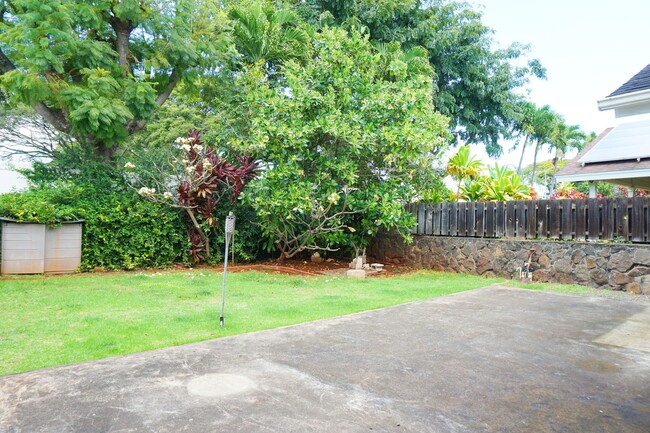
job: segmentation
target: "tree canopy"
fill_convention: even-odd
[[[381,227],[397,227],[406,231],[411,221],[403,205],[417,195],[417,182],[424,174],[435,177],[434,166],[447,141],[446,119],[435,111],[432,101],[430,70],[411,69],[402,61],[398,45],[377,50],[362,31],[326,27],[313,35],[309,60],[303,65],[289,60],[280,67],[284,84],[279,88],[269,80],[263,65],[242,70],[233,87],[241,90],[236,103],[220,106],[219,101],[212,101],[214,109],[221,117],[223,141],[264,161],[267,169],[251,185],[246,197],[256,210],[266,237],[287,257],[305,249],[332,248],[350,242],[360,246]]]
[[[58,131],[71,135],[80,143],[90,146],[97,155],[107,160],[112,156],[118,144],[131,134],[142,129],[155,110],[166,101],[179,82],[218,67],[220,55],[225,51],[224,39],[225,15],[214,1],[206,0],[124,0],[93,0],[81,2],[72,0],[0,0],[0,85],[14,102],[21,102],[30,106]]]
[[[527,46],[515,43],[504,49],[495,48],[491,29],[483,24],[481,13],[473,9],[466,3],[444,0],[349,0],[345,1],[327,0],[305,0],[302,9],[303,13],[312,23],[333,22],[340,25],[354,25],[360,23],[368,28],[372,40],[380,42],[399,42],[404,50],[416,47],[424,47],[427,51],[430,64],[433,68],[434,102],[437,109],[451,119],[450,128],[459,140],[468,143],[483,143],[491,156],[499,156],[502,151],[499,141],[501,137],[509,136],[516,125],[515,104],[522,99],[516,90],[526,84],[531,76],[545,78],[545,71],[538,60],[522,61],[529,50]]]

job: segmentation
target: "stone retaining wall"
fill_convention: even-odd
[[[518,278],[517,269],[527,262],[531,248],[535,251],[532,263],[533,270],[533,281],[575,284],[641,293],[650,294],[650,246],[644,245],[549,241],[521,241],[475,238],[415,236],[412,244],[406,246],[400,235],[392,234],[378,234],[369,249],[369,255],[385,263],[402,264],[415,267],[480,275]]]

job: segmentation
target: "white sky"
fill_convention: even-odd
[[[483,23],[495,31],[494,38],[502,48],[515,41],[531,45],[530,57],[539,59],[547,70],[547,81],[535,80],[530,84],[530,100],[539,106],[547,104],[555,111],[564,116],[569,124],[578,124],[586,131],[599,133],[608,127],[635,120],[631,118],[615,119],[613,111],[599,112],[596,101],[605,97],[650,63],[650,0],[548,0],[542,1],[520,0],[468,0],[471,4],[482,5]],[[503,164],[518,164],[519,151],[505,155],[499,161]],[[532,163],[532,152],[526,158],[524,163]],[[549,155],[542,155],[543,159],[549,159]]]

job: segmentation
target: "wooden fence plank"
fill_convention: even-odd
[[[602,213],[601,211],[602,231],[601,239],[606,240],[612,240],[614,235],[614,203],[612,198],[607,198],[605,199],[601,199]]]
[[[500,201],[496,203],[496,220],[495,237],[499,238],[503,237],[506,233],[505,226],[506,228],[505,211],[505,202]]]
[[[644,197],[636,197],[632,199],[631,218],[631,240],[634,242],[644,242]]]
[[[647,217],[645,223],[645,236],[646,242],[650,242],[650,197],[646,197],[645,200],[645,206],[647,214]]]
[[[601,210],[602,200],[598,199],[590,199],[588,203],[588,228],[587,232],[589,240],[595,240],[599,239],[600,235],[601,217]]]
[[[536,201],[532,200],[527,201],[526,218],[527,222],[526,229],[526,238],[531,239],[537,238],[537,218]]]
[[[526,225],[526,201],[520,200],[515,202],[516,234],[516,238],[525,238]]]
[[[467,236],[467,202],[459,202],[458,205],[458,236],[463,237]]]
[[[432,211],[432,233],[435,237],[436,236],[440,235],[440,223],[441,207],[441,203],[434,203]]]
[[[449,228],[449,203],[445,203],[447,202],[441,204],[441,222],[440,235],[443,236],[449,236],[450,229]]]
[[[449,235],[454,237],[458,236],[458,203],[450,203],[449,210]]]
[[[615,236],[617,236],[622,240],[628,240],[628,198],[618,198],[615,202],[615,216],[616,214],[615,223]]]
[[[573,211],[573,200],[564,199],[560,201],[561,205],[561,238],[569,240],[573,238],[575,215]]]
[[[584,241],[586,234],[586,205],[584,200],[580,199],[575,200],[575,213],[576,217],[575,221],[575,239],[577,240]]]
[[[485,236],[490,238],[495,236],[495,228],[496,222],[495,213],[496,209],[495,202],[486,202],[485,225]]]
[[[561,200],[550,200],[550,209],[549,230],[551,239],[559,239],[561,222],[560,218]]]
[[[539,200],[537,204],[537,221],[538,227],[537,231],[538,237],[544,239],[548,238],[549,234],[549,226],[548,219],[549,217],[548,200]]]
[[[467,202],[467,215],[466,226],[467,230],[465,235],[469,237],[474,237],[476,232],[476,214],[475,216],[476,208],[476,202]]]
[[[425,215],[424,234],[427,235],[432,235],[433,233],[433,206],[430,202],[425,205]]]
[[[421,234],[419,235],[425,234],[425,204],[420,202],[417,206],[417,222],[418,220],[417,234]]]
[[[505,229],[505,237],[512,238],[516,237],[516,207],[514,201],[506,202]]]
[[[476,230],[474,235],[481,238],[485,236],[485,208],[486,202],[477,202],[475,206],[476,217],[476,225],[475,223]]]

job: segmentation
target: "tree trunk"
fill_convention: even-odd
[[[553,177],[551,183],[551,189],[548,193],[552,194],[555,192],[556,188],[556,176],[560,153],[558,148],[556,147],[555,157],[553,159]]]
[[[110,163],[117,149],[117,146],[109,146],[103,142],[96,142],[91,139],[88,142],[92,148],[95,155],[102,161],[106,163]]]
[[[533,164],[532,172],[531,177],[531,186],[535,185],[534,184],[536,172],[536,167],[538,151],[539,151],[540,145],[539,141],[537,141],[535,148]]]
[[[206,254],[206,258],[209,258],[211,255],[209,238],[208,236],[201,227],[194,214],[192,209],[185,208],[186,211],[192,222],[194,227],[199,234],[204,245]]]
[[[522,145],[522,150],[518,166],[517,170],[517,174],[521,174],[521,169],[523,161],[525,151],[528,144],[528,136],[526,136],[524,141]]]

